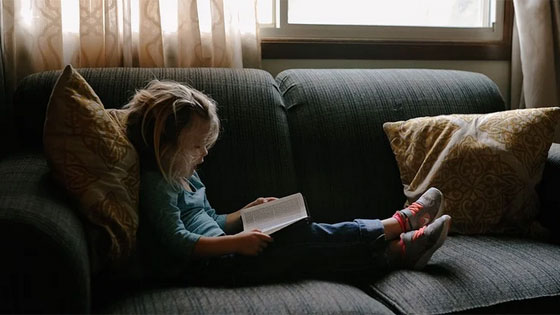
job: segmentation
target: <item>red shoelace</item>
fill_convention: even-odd
[[[410,223],[408,219],[405,215],[401,215],[400,211],[396,211],[396,212],[393,216],[398,222],[400,226],[403,233],[407,231],[406,229],[406,225],[410,226]],[[408,206],[408,209],[413,213],[411,214],[416,215],[423,207],[424,206],[416,202],[415,202]]]
[[[416,202],[414,202],[408,207],[415,216],[419,210],[420,211],[423,207],[424,206]]]
[[[412,237],[412,241],[414,241],[421,237],[424,233],[426,226],[423,227],[415,231]],[[402,238],[401,238],[399,242],[399,244],[401,248],[402,253],[402,257],[405,257],[406,253],[406,245]]]
[[[425,231],[426,226],[423,227],[415,231],[412,238],[413,241],[417,239],[423,235],[424,233],[424,229]]]

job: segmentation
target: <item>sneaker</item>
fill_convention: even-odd
[[[421,228],[418,230],[402,233],[399,243],[402,250],[402,255],[405,267],[411,268],[416,270],[423,269],[435,251],[441,247],[447,236],[451,222],[451,217],[448,215],[443,215],[430,224]]]
[[[431,223],[435,219],[442,215],[443,207],[443,194],[436,188],[432,187],[427,190],[419,199],[408,207],[402,210],[396,212],[393,216],[399,223],[403,232],[419,229]]]

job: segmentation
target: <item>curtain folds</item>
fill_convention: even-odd
[[[137,67],[260,67],[260,46],[256,13],[256,0],[1,0],[2,46],[7,86],[13,89],[21,78],[30,73],[60,68],[69,63],[76,67],[114,67],[118,66]]]
[[[514,0],[515,20],[512,44],[512,71],[511,108],[532,108],[537,107],[560,106],[560,0]]]

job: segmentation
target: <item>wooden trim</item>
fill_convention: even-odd
[[[513,0],[506,0],[504,10],[504,27],[502,40],[487,42],[461,42],[447,41],[439,42],[417,41],[355,41],[333,40],[298,40],[294,39],[280,40],[262,40],[261,46],[263,59],[370,59],[393,60],[511,60],[511,41],[513,26]]]

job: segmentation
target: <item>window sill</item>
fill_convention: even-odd
[[[290,40],[263,40],[261,46],[263,59],[378,59],[385,60],[389,59],[396,60],[509,60],[511,56],[511,42],[444,42],[383,41],[360,42],[344,41],[312,41]]]

